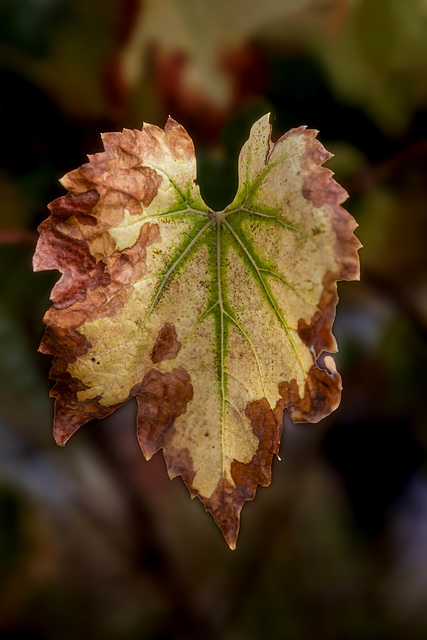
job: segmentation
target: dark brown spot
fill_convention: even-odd
[[[158,335],[150,357],[151,357],[153,363],[158,363],[167,360],[174,359],[178,353],[182,345],[177,339],[177,336],[175,328],[173,324],[166,322],[164,326],[160,330]]]
[[[67,361],[71,363],[75,362],[78,358],[84,355],[92,346],[85,336],[75,330],[69,330],[54,325],[50,325],[46,329],[39,348],[40,352],[57,356],[67,354]]]
[[[190,375],[180,366],[169,373],[162,373],[154,369],[150,370],[144,377],[143,381],[132,390],[131,395],[136,395],[138,402],[138,438],[145,456],[148,460],[155,452],[169,444],[174,431],[174,423],[177,417],[185,413],[187,405],[193,398],[193,390]]]

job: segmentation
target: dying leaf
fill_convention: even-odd
[[[337,350],[331,330],[337,300],[336,281],[358,278],[357,240],[353,234],[355,220],[339,206],[347,194],[320,165],[331,156],[315,138],[316,131],[294,128],[273,145],[268,114],[255,124],[239,159],[239,186],[235,199],[224,211],[214,212],[203,202],[196,181],[196,164],[193,143],[182,126],[169,118],[164,131],[153,125],[103,136],[105,152],[89,156],[89,163],[66,175],[61,182],[71,193],[50,204],[51,215],[40,227],[40,237],[34,259],[34,270],[57,269],[63,274],[51,293],[54,304],[45,316],[47,328],[40,350],[55,355],[51,375],[57,382],[51,394],[56,398],[55,439],[61,445],[87,420],[104,417],[135,395],[138,402],[138,439],[147,460],[162,447],[170,476],[182,475],[192,496],[198,495],[221,528],[230,547],[235,547],[242,504],[253,498],[258,484],[270,484],[272,456],[278,452],[285,407],[296,421],[316,422],[338,407],[342,383],[330,357],[330,371],[315,364],[320,352]]]

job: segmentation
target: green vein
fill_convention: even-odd
[[[163,174],[169,181],[179,198],[189,206],[187,199],[178,186],[169,174],[165,170],[158,166],[152,163],[150,163],[146,160],[144,160],[141,166],[146,166],[151,168]]]
[[[223,473],[225,470],[225,436],[226,388],[224,357],[224,308],[222,294],[221,269],[221,222],[217,221],[217,272],[218,302],[220,310],[220,355],[219,359],[220,377],[221,401],[221,423],[222,427],[221,434],[222,458],[222,465]]]
[[[229,230],[251,263],[256,273],[264,291],[265,296],[280,323],[285,331],[292,348],[293,349],[302,370],[305,374],[305,369],[302,362],[297,348],[287,323],[277,304],[277,302],[270,290],[262,275],[260,268],[252,255],[228,221],[224,220],[223,222]]]
[[[125,224],[118,224],[108,229],[100,230],[91,235],[86,236],[84,239],[88,242],[106,233],[110,233],[110,231],[127,229],[133,226],[140,224],[141,226],[147,222],[161,218],[167,218],[183,214],[191,214],[200,215],[204,217],[210,217],[209,214],[189,207],[186,208],[158,214],[145,215],[145,214],[136,216],[134,220]],[[61,234],[63,235],[68,238],[67,234]]]
[[[305,302],[318,311],[319,311],[319,307],[309,300],[295,287],[291,284],[283,277],[279,274],[272,270],[271,269],[259,268],[259,271],[267,273],[273,276],[282,282],[288,287]]]
[[[201,215],[205,217],[210,217],[209,213],[200,211],[188,206],[186,208],[169,212],[154,214],[147,215],[143,218],[140,218],[140,220],[151,219],[166,218],[182,214],[190,214]]]
[[[263,180],[270,172],[274,168],[279,165],[282,161],[282,159],[278,159],[277,161],[267,164],[266,168],[258,175],[256,179],[252,182],[250,190],[247,190],[245,200],[244,205],[249,198],[254,196],[261,184]]]
[[[218,300],[201,314],[197,319],[195,325],[200,324],[214,309],[219,304],[219,300]]]
[[[256,178],[251,184],[249,190],[249,172],[251,161],[251,152],[249,149],[248,154],[248,158],[246,166],[246,194],[242,204],[244,206],[248,199],[256,194],[257,191],[265,177],[269,174],[272,169],[284,162],[284,161],[298,156],[300,154],[294,154],[279,158],[273,162],[268,162],[265,168]]]
[[[199,231],[192,239],[174,261],[164,276],[142,321],[141,328],[144,328],[150,316],[170,277],[184,258],[190,251],[202,236],[208,228],[212,227],[214,223],[214,219],[210,219]]]
[[[127,289],[132,288],[144,281],[158,278],[162,279],[156,291],[149,307],[141,323],[140,328],[143,329],[148,321],[151,314],[171,276],[182,261],[200,240],[204,233],[214,224],[214,220],[210,219],[198,232],[178,255],[166,272],[162,273],[145,276],[120,289],[116,294],[112,296],[100,307],[87,317],[86,322],[89,321],[113,300]],[[203,312],[196,322],[193,331],[196,327],[219,303],[218,299],[210,308]],[[111,349],[104,350],[99,353],[106,353],[116,348],[119,348],[128,343],[124,343],[121,345],[117,345]]]
[[[313,237],[306,230],[301,227],[292,224],[278,217],[273,215],[251,210],[245,207],[241,207],[239,210],[254,216],[260,217],[273,220],[278,223],[282,226],[290,230],[303,235],[306,237]]]
[[[104,303],[99,307],[94,310],[91,314],[86,317],[85,322],[90,322],[95,315],[100,313],[110,302],[122,294],[123,292],[132,287],[134,287],[141,282],[152,279],[164,277],[165,274],[152,274],[154,275],[145,276],[128,285],[122,287],[117,293],[113,295]]]

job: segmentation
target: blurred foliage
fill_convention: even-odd
[[[425,105],[427,98],[427,6],[423,0],[413,0],[403,3],[398,0],[362,0],[354,3],[345,24],[333,43],[323,51],[323,57],[334,87],[342,98],[365,109],[383,130],[393,133],[404,131],[408,126],[415,110]]]
[[[423,640],[427,635],[427,545],[426,421],[424,408],[427,347],[427,179],[427,6],[425,0],[238,0],[234,2],[185,0],[0,0],[0,107],[2,150],[0,165],[0,578],[2,585],[0,632],[2,637],[124,639],[191,638],[325,640]],[[204,197],[216,208],[229,201],[237,183],[237,154],[253,120],[269,110],[275,117],[274,136],[302,123],[320,130],[320,139],[337,155],[329,164],[351,195],[347,206],[360,224],[362,283],[342,283],[335,332],[341,349],[337,357],[344,387],[341,409],[317,426],[285,424],[281,458],[274,466],[272,486],[246,507],[238,550],[232,555],[199,503],[190,502],[179,479],[170,484],[160,455],[145,463],[134,436],[135,407],[124,407],[101,423],[92,423],[61,451],[51,441],[52,404],[48,397],[48,358],[36,352],[54,273],[32,274],[31,261],[38,224],[47,216],[46,203],[64,193],[56,180],[100,148],[99,132],[141,126],[142,120],[162,125],[169,113],[187,128],[199,152],[199,180]]]

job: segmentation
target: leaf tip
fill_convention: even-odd
[[[169,115],[168,116],[165,126],[165,131],[167,131],[177,126],[181,126],[176,120]]]
[[[54,430],[53,435],[56,444],[61,447],[65,447],[65,446],[69,439],[69,437],[65,437],[62,433],[57,432],[55,428]]]
[[[271,117],[271,112],[267,112],[265,115],[260,118],[259,119],[255,124],[256,125],[261,125],[265,124],[270,126],[271,127],[272,126]]]

